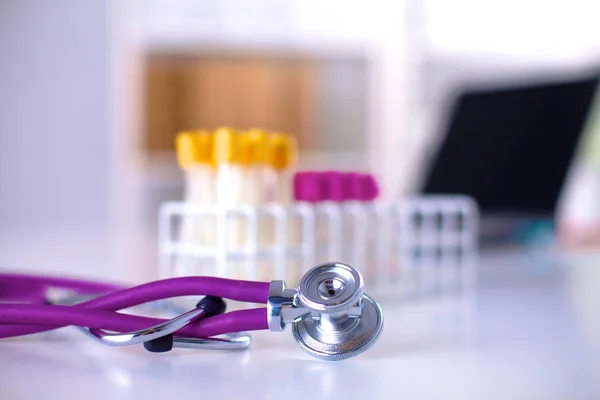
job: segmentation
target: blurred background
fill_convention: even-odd
[[[600,4],[589,1],[521,1],[423,0],[350,2],[332,1],[217,0],[85,1],[0,0],[0,263],[4,266],[35,270],[72,271],[75,264],[84,273],[137,279],[156,268],[156,209],[163,201],[181,199],[183,183],[173,147],[176,131],[192,127],[261,126],[296,134],[300,151],[300,168],[365,170],[377,174],[383,199],[389,200],[417,193],[463,193],[473,196],[482,208],[484,244],[502,241],[555,243],[576,248],[600,246],[600,105],[593,106],[600,63],[600,30],[596,22]]]
[[[124,399],[133,384],[125,379],[128,366],[135,383],[150,377],[140,390],[170,392],[172,386],[195,391],[202,376],[231,381],[231,372],[240,371],[240,390],[257,385],[262,398],[295,392],[294,383],[314,382],[313,391],[338,396],[345,390],[356,397],[353,386],[334,382],[364,382],[365,393],[391,393],[401,385],[424,397],[477,398],[598,398],[600,369],[600,268],[600,96],[596,95],[600,70],[600,2],[588,0],[372,0],[365,2],[329,0],[0,0],[0,269],[140,282],[157,277],[157,211],[161,202],[183,199],[184,177],[177,164],[174,141],[177,131],[199,127],[262,127],[295,135],[300,153],[298,169],[364,171],[376,175],[383,202],[424,194],[465,194],[476,200],[480,209],[481,257],[476,300],[470,308],[457,301],[458,323],[442,297],[395,307],[385,302],[386,330],[379,344],[359,362],[340,365],[307,362],[291,351],[274,363],[281,351],[270,334],[245,354],[209,355],[149,361],[132,352],[71,351],[71,341],[53,347],[42,341],[43,350],[6,341],[5,377],[19,394],[52,386],[74,394],[63,373],[99,380],[97,352],[114,359],[116,388]],[[473,326],[476,351],[462,352],[439,336]],[[78,364],[59,360],[94,355]],[[214,362],[228,363],[213,374]],[[44,384],[30,385],[32,375]],[[163,384],[171,376],[177,384]]]

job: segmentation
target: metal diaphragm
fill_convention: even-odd
[[[294,337],[303,349],[311,355],[324,360],[335,361],[346,359],[360,354],[368,349],[377,341],[383,330],[383,314],[379,305],[367,295],[362,296],[362,314],[360,318],[340,318],[340,320],[329,320],[324,325],[322,319],[318,320],[310,318],[306,318],[293,324],[292,331]]]

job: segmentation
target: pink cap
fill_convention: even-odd
[[[371,174],[361,174],[353,172],[341,172],[337,171],[315,172],[307,171],[309,172],[297,172],[294,178],[294,193],[296,201],[304,201],[314,203],[327,200],[336,202],[351,201],[371,201],[377,198],[379,192],[376,180]]]
[[[318,202],[323,200],[322,180],[319,172],[297,172],[294,177],[294,196],[297,201],[304,201],[313,203]]]
[[[353,172],[344,173],[344,179],[346,187],[346,200],[360,200],[361,196],[360,179],[360,174]]]
[[[377,182],[374,176],[370,174],[362,174],[359,178],[360,184],[360,188],[361,192],[360,193],[359,200],[364,201],[373,201],[378,197],[379,193]]]
[[[343,202],[346,198],[346,183],[344,179],[344,174],[336,171],[321,172],[323,186],[324,200],[334,201],[337,202]]]

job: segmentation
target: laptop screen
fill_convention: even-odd
[[[507,88],[500,90],[485,90],[466,93],[459,98],[452,113],[448,130],[426,177],[423,192],[440,194],[457,193],[469,195],[476,199],[483,212],[505,212],[550,214],[554,212],[567,172],[583,130],[598,81],[593,79]]]

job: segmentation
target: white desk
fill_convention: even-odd
[[[178,350],[165,354],[149,354],[141,347],[120,349],[103,347],[73,332],[55,332],[52,340],[46,336],[0,342],[0,399],[93,399],[166,398],[174,400],[188,398],[247,398],[268,399],[311,398],[340,399],[352,398],[429,399],[583,399],[600,398],[600,265],[600,256],[559,257],[542,254],[505,252],[483,255],[476,306],[457,299],[432,299],[407,303],[383,302],[386,321],[384,333],[375,347],[358,358],[338,363],[321,362],[306,355],[296,346],[290,332],[279,334],[265,332],[257,333],[251,351],[225,353],[185,350]]]

